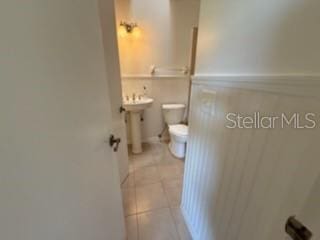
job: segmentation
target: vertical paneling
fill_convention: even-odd
[[[276,91],[271,91],[275,86],[266,89],[253,87],[243,88],[233,87],[229,81],[228,86],[209,82],[203,83],[194,83],[192,89],[191,100],[189,135],[185,172],[183,196],[181,207],[194,240],[266,240],[273,236],[280,240],[283,235],[283,226],[286,217],[297,212],[303,201],[303,197],[298,195],[296,191],[292,190],[294,182],[297,176],[308,178],[300,185],[295,182],[295,186],[300,186],[301,190],[311,188],[313,182],[320,173],[320,162],[315,163],[313,159],[315,153],[319,151],[313,142],[319,141],[320,137],[319,128],[315,130],[286,128],[287,129],[229,129],[225,127],[226,123],[225,117],[228,112],[232,112],[250,115],[258,111],[263,115],[277,116],[283,113],[297,113],[313,112],[320,115],[318,99],[290,94],[288,88],[282,93],[278,86]],[[209,114],[201,109],[203,104],[201,98],[203,88],[216,91],[215,108],[215,114]],[[310,175],[297,171],[302,164],[307,164],[306,169],[317,166],[319,168]],[[296,199],[291,204],[285,205],[289,198]]]

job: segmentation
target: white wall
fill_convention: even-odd
[[[198,0],[166,0],[162,1],[152,0],[117,0],[116,3],[118,26],[121,20],[133,21],[138,23],[141,34],[139,38],[129,35],[122,38],[118,38],[122,76],[123,96],[127,95],[132,96],[133,92],[137,94],[143,93],[143,86],[146,85],[148,89],[148,95],[156,100],[151,108],[145,111],[145,120],[142,127],[143,133],[143,139],[147,140],[158,135],[162,131],[164,124],[161,109],[161,104],[166,103],[187,103],[189,80],[185,77],[177,77],[154,78],[150,77],[150,66],[154,64],[161,67],[181,67],[189,65],[189,57],[191,45],[191,31],[193,27],[198,25],[198,18],[200,3]],[[168,75],[168,71],[159,75]],[[130,75],[130,79],[125,77]]]
[[[316,0],[301,1],[297,0],[272,1],[254,0],[226,1],[224,0],[201,0],[201,6],[199,36],[199,43],[196,70],[197,74],[205,74],[216,73],[220,74],[257,73],[282,73],[289,74],[294,73],[311,74],[320,73],[320,33],[319,28],[320,16],[319,12],[320,6],[320,1]]]
[[[123,75],[149,74],[150,65],[162,66],[177,67],[187,66],[189,62],[191,28],[198,25],[198,17],[200,4],[198,0],[165,0],[161,1],[155,0],[117,0],[117,19],[118,25],[121,20],[133,21],[137,23],[141,32],[140,39],[129,35],[123,38],[119,38],[121,69]]]
[[[192,89],[188,150],[186,161],[182,208],[189,227],[195,240],[249,240],[286,239],[283,227],[286,220],[290,215],[298,215],[302,213],[306,198],[319,175],[319,161],[315,160],[320,153],[316,144],[320,136],[319,128],[312,130],[291,129],[279,130],[226,129],[226,113],[231,112],[249,114],[258,111],[271,116],[276,114],[298,112],[302,114],[306,112],[313,112],[319,117],[320,91],[320,32],[319,28],[320,16],[320,2],[316,0],[303,1],[295,0],[276,1],[250,0],[229,1],[223,0],[201,0],[198,47],[196,63],[196,74]],[[216,91],[216,97],[212,106],[203,100],[202,88]],[[319,216],[310,216],[317,226],[313,225],[314,229],[319,229]],[[209,107],[216,114],[212,115],[203,110]]]

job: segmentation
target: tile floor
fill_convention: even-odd
[[[166,143],[144,144],[144,153],[137,155],[129,154],[129,164],[130,172],[128,177],[122,185],[123,203],[126,219],[126,224],[128,236],[128,240],[192,240],[192,239],[187,229],[179,207],[181,199],[184,165],[183,161],[172,156],[169,151]]]

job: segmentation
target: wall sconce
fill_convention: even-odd
[[[118,36],[122,38],[123,38],[128,36],[128,34],[132,35],[133,39],[139,39],[141,37],[141,33],[140,28],[139,28],[137,23],[132,22],[130,23],[123,21],[121,21],[120,24],[120,26],[118,30]]]
[[[124,21],[121,21],[120,23],[120,27],[125,28],[125,29],[127,33],[131,33],[132,32],[134,28],[138,27],[137,23],[133,23],[132,21],[132,23],[128,23]]]

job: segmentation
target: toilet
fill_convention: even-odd
[[[183,104],[163,104],[162,109],[165,121],[168,126],[170,136],[170,140],[169,147],[170,151],[175,157],[179,158],[183,158],[185,157],[186,149],[186,145],[188,137],[188,126],[181,123],[184,117],[185,109],[186,106]]]

